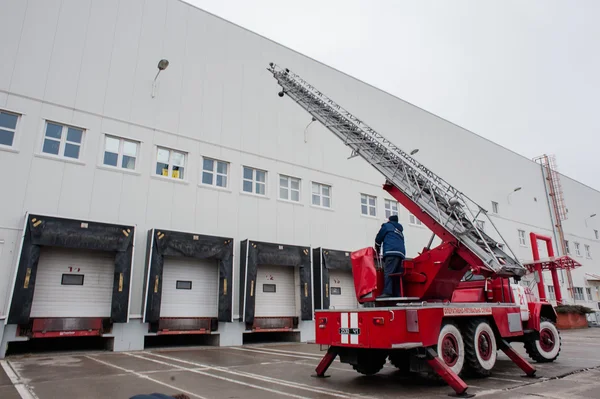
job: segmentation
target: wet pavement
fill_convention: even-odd
[[[388,363],[378,375],[367,377],[358,374],[348,365],[335,362],[329,370],[330,379],[315,379],[310,376],[323,353],[317,345],[297,343],[276,343],[224,348],[208,347],[157,349],[140,352],[117,353],[107,352],[86,352],[70,354],[15,356],[7,358],[0,369],[0,399],[25,398],[49,399],[54,398],[127,398],[140,393],[160,392],[167,394],[184,393],[193,398],[206,399],[261,398],[445,398],[451,391],[449,387],[413,377],[405,377]],[[523,372],[500,353],[492,376],[485,379],[466,379],[470,391],[478,397],[503,398],[600,398],[600,327],[575,331],[562,331],[563,345],[560,356],[555,363],[537,364],[539,379],[522,378]],[[522,344],[514,343],[515,348],[524,355]],[[12,377],[6,375],[7,368]],[[15,383],[21,393],[14,388]]]

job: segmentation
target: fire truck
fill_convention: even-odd
[[[350,156],[360,156],[385,177],[384,189],[434,233],[426,246],[416,257],[403,260],[404,272],[398,278],[400,297],[381,297],[384,277],[379,257],[374,248],[365,248],[351,253],[356,294],[361,308],[348,310],[324,309],[315,311],[315,343],[329,348],[316,369],[316,377],[324,377],[328,368],[337,357],[360,373],[370,375],[379,372],[388,361],[404,373],[423,373],[446,382],[459,396],[469,396],[463,376],[487,377],[492,373],[499,349],[530,377],[535,377],[536,369],[510,346],[512,342],[522,342],[530,358],[538,362],[552,362],[558,357],[561,346],[560,334],[555,325],[557,314],[549,302],[537,300],[529,289],[517,283],[527,272],[503,238],[485,209],[366,124],[302,78],[288,69],[270,63],[268,69],[281,88],[278,95],[289,97],[342,141],[352,151]],[[442,244],[431,247],[437,235]],[[484,231],[479,220],[492,227]],[[569,263],[568,256],[560,261]]]

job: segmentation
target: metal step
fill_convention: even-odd
[[[353,155],[359,155],[385,176],[387,180],[401,191],[482,261],[484,265],[500,275],[509,276],[520,276],[525,274],[526,270],[517,260],[515,255],[503,239],[484,209],[375,131],[297,75],[270,63],[269,70],[282,88],[281,96],[286,94],[343,141],[352,151]],[[486,220],[510,252],[511,256],[499,247],[497,241],[477,227],[476,222],[481,219]]]

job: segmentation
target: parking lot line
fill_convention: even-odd
[[[277,349],[262,347],[259,347],[255,348],[242,348],[245,349],[251,349],[262,350],[270,352],[281,353],[295,354],[296,353],[303,356],[312,356],[318,358],[322,358],[324,355],[312,353],[284,350]]]
[[[136,376],[142,379],[146,379],[155,383],[184,394],[200,399],[209,399],[192,392],[184,390],[178,387],[161,381],[135,371],[124,368],[96,358],[91,356],[84,356],[87,358],[94,361],[105,365],[125,372]]]
[[[305,359],[314,360],[317,359],[313,356],[296,355],[292,354],[284,353],[273,352],[269,352],[264,350],[252,349],[236,347],[230,347],[229,349],[241,351],[258,353],[272,355],[289,357],[300,358]]]
[[[23,399],[37,399],[37,396],[31,392],[27,386],[22,382],[16,371],[12,368],[8,362],[4,360],[0,360],[0,364],[13,385],[21,397]]]
[[[126,355],[160,364],[167,365],[181,370],[203,375],[214,378],[241,385],[243,385],[257,389],[266,391],[280,395],[302,399],[310,399],[310,398],[303,396],[293,394],[278,390],[260,386],[249,383],[220,376],[197,370],[197,368],[192,368],[192,369],[174,364],[161,361],[143,356],[130,353],[125,353]],[[200,364],[195,364],[200,367],[206,367],[211,370],[221,371],[216,368]],[[173,358],[173,360],[183,363],[186,362]],[[161,357],[169,358],[170,357],[155,355]],[[238,374],[234,372],[230,372],[233,374]]]
[[[150,352],[148,355],[154,356],[185,364],[208,367],[216,371],[218,371],[233,374],[242,377],[254,379],[269,383],[281,385],[303,390],[306,390],[331,396],[345,398],[356,397],[356,394],[328,388],[316,387],[301,383],[261,375],[238,370],[232,370],[227,368],[215,366],[208,366],[203,364],[171,357]],[[361,396],[361,398],[367,398],[367,396]],[[150,360],[150,359],[144,357],[145,359]]]

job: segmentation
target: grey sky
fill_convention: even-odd
[[[291,2],[279,0],[189,0],[188,2],[356,77],[530,158],[543,154],[556,154],[559,172],[600,190],[600,122],[598,117],[600,109],[600,1],[592,0],[493,0],[432,1],[428,0],[307,0]]]

